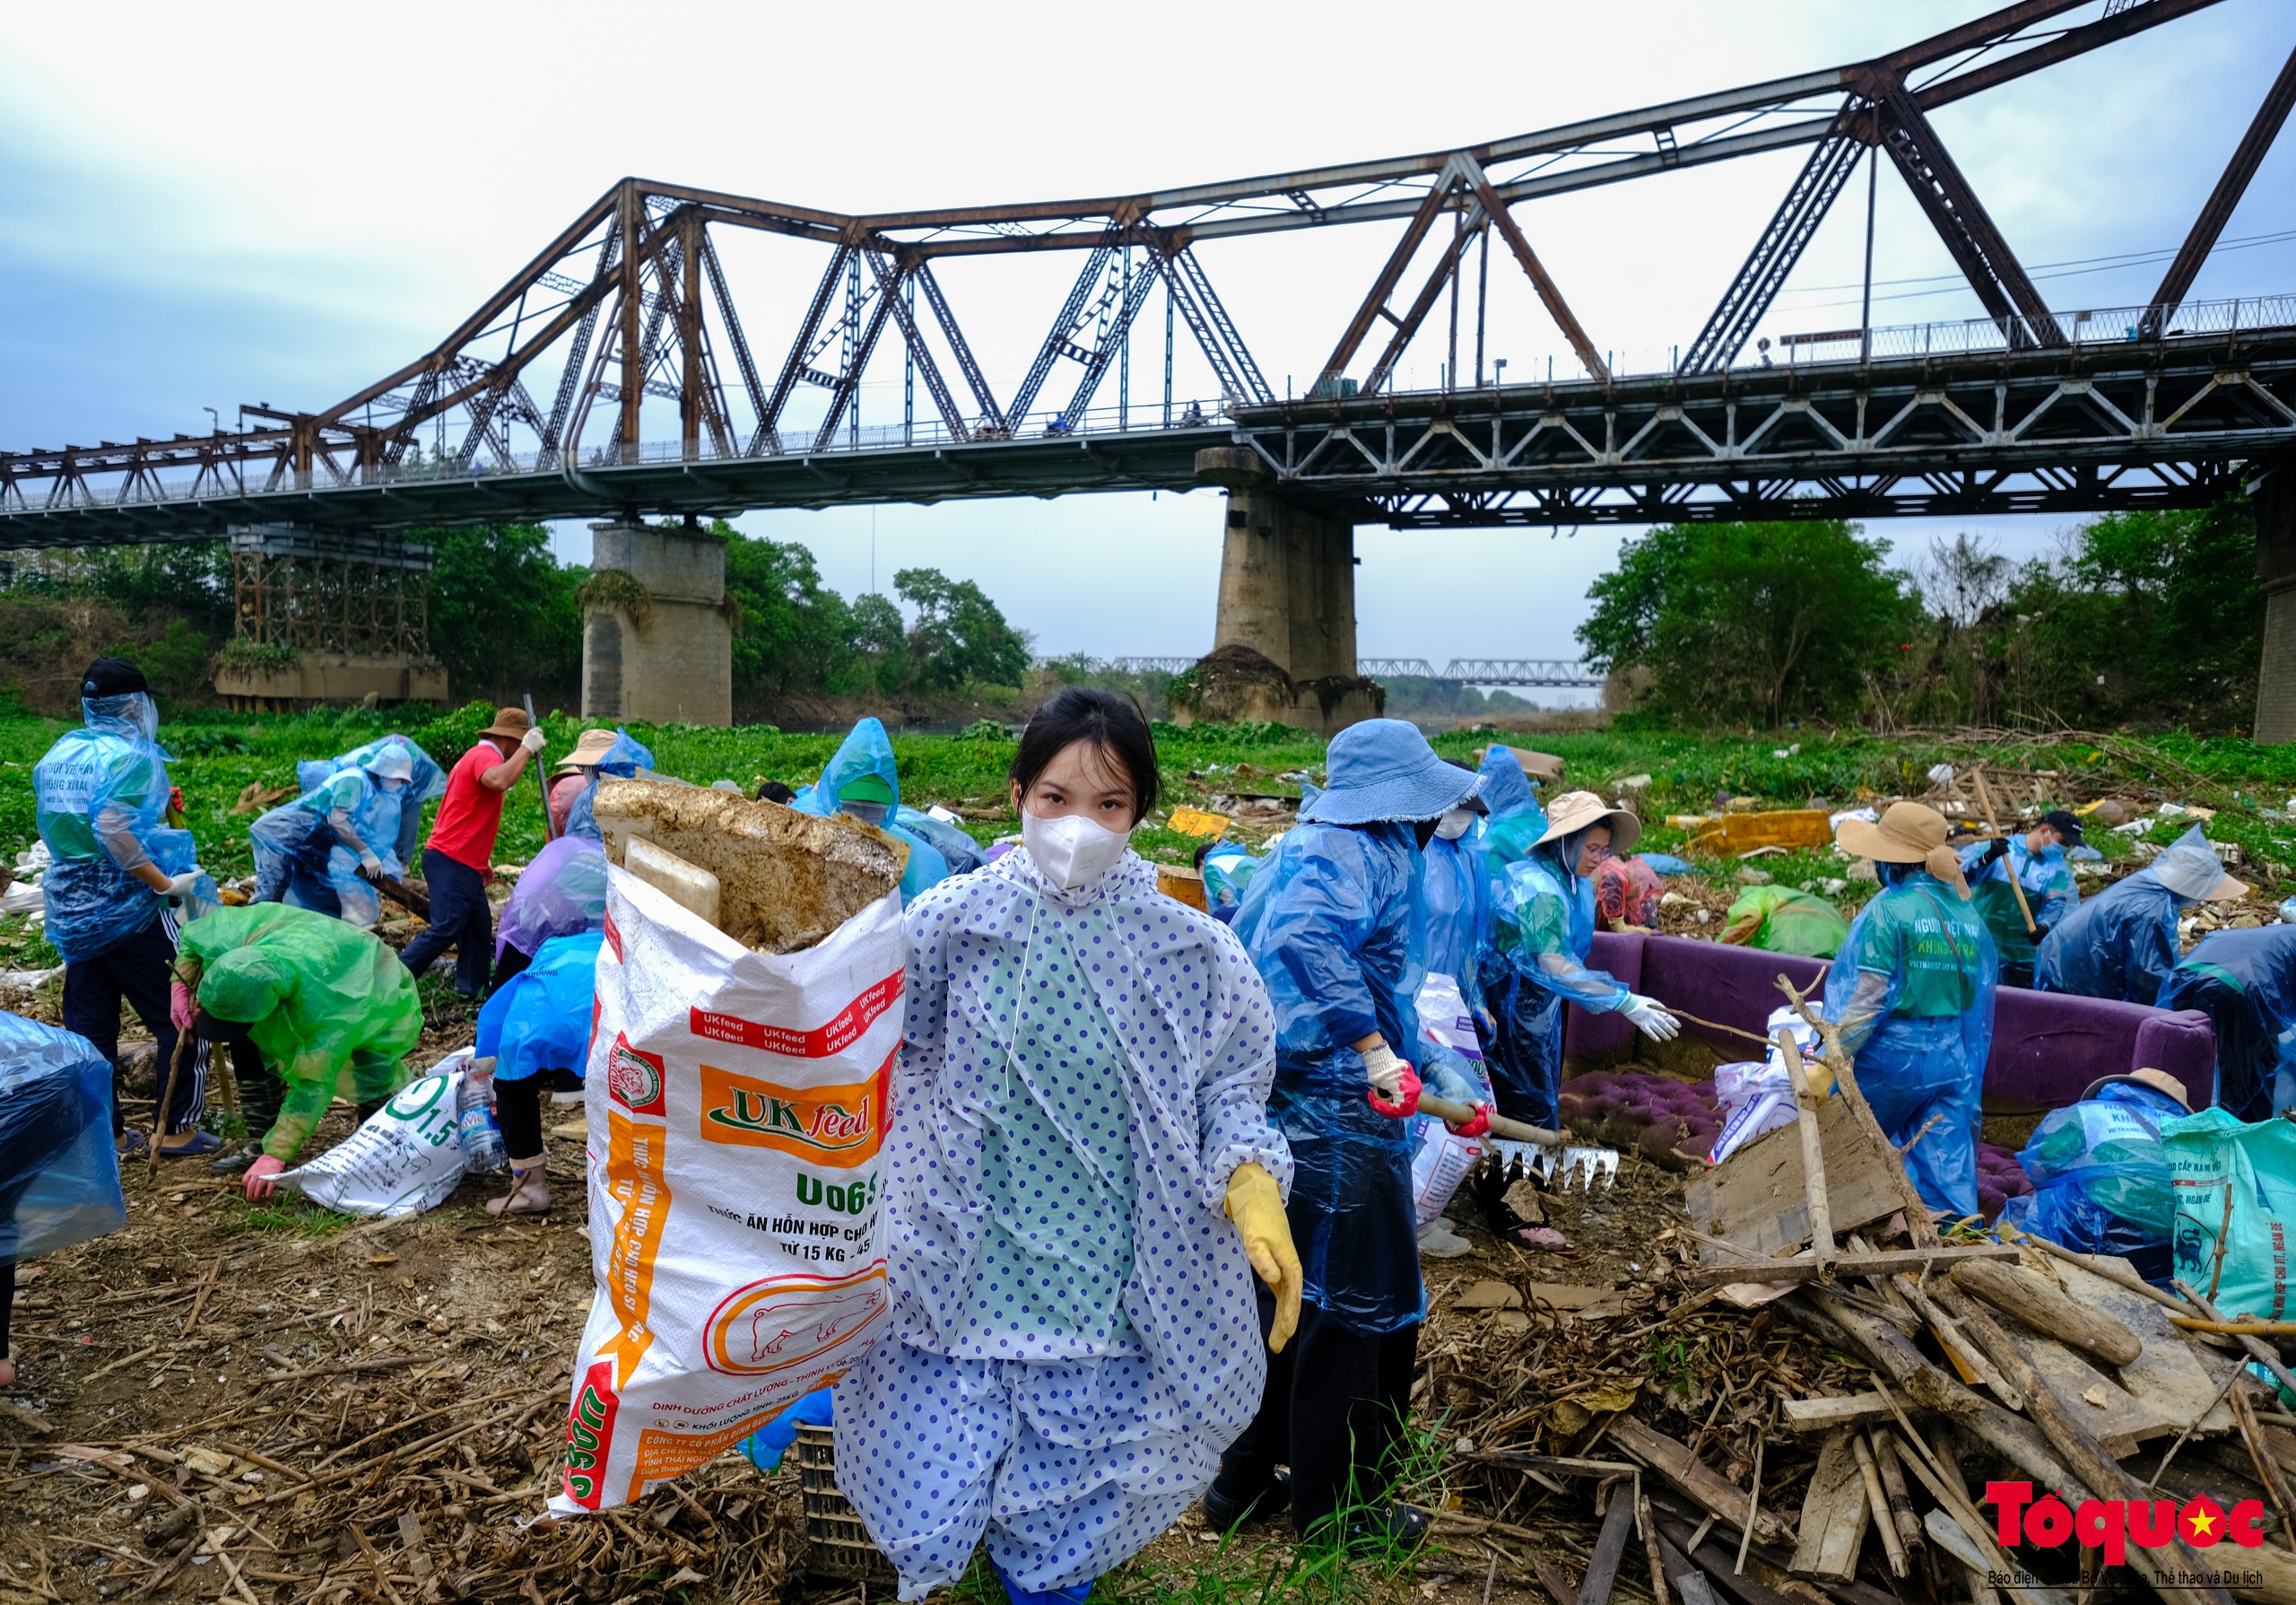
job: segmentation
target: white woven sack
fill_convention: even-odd
[[[703,1464],[756,1430],[797,1398],[841,1376],[887,1326],[888,1297],[877,1234],[878,1162],[901,1029],[905,946],[898,893],[887,894],[809,950],[778,955],[749,950],[619,868],[611,870],[587,1074],[591,1241],[597,1288],[575,1372],[563,1487],[551,1505],[563,1513],[614,1507]]]

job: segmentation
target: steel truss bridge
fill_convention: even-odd
[[[1378,679],[1412,676],[1501,686],[1598,688],[1604,685],[1604,676],[1581,661],[1555,659],[1453,659],[1439,672],[1429,659],[1398,658],[1357,659],[1356,673]],[[1181,674],[1199,661],[1193,656],[1123,657],[1109,660],[1108,667],[1124,673]]]
[[[1245,445],[1297,493],[1402,527],[2098,509],[2196,503],[2296,438],[2296,301],[2190,306],[2189,289],[2296,100],[2296,52],[2255,113],[2153,296],[2101,321],[2050,309],[1929,120],[1939,109],[2205,9],[2216,0],[2024,0],[1879,57],[1456,149],[1133,195],[859,216],[631,178],[612,188],[430,352],[319,412],[244,406],[237,431],[0,454],[0,548],[200,539],[251,525],[369,536],[430,525],[1194,486],[1199,449]],[[1659,373],[1618,372],[1536,252],[1531,201],[1787,148],[1809,154],[1700,330]],[[1810,240],[1869,150],[1900,175],[1987,312],[1977,324],[1848,332],[1780,365],[1747,347]],[[1279,398],[1209,274],[1223,239],[1398,223],[1401,234],[1297,402]],[[961,257],[1018,258],[1068,251],[1082,266],[1029,345],[981,358],[939,273]],[[1485,383],[1485,289],[1492,256],[1525,276],[1583,371],[1555,383]],[[721,244],[735,235],[813,251],[821,266],[809,298],[744,302]],[[1164,326],[1162,406],[1141,406],[1127,379],[1135,330],[1159,301]],[[1397,363],[1415,342],[1443,341],[1446,388],[1398,392]],[[861,385],[898,367],[906,399],[900,424],[860,423]],[[1218,397],[1187,404],[1169,379],[1180,329]],[[754,347],[749,331],[771,326],[787,343]],[[990,372],[1022,375],[1000,395]]]

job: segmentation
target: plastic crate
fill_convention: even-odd
[[[891,1561],[873,1544],[864,1525],[837,1486],[833,1428],[800,1424],[794,1445],[800,1474],[807,1551],[806,1570],[811,1574],[896,1586],[899,1577]]]

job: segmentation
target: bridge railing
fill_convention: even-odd
[[[1356,661],[1357,674],[1374,678],[1416,677],[1500,685],[1598,688],[1605,683],[1603,675],[1581,661],[1563,659],[1453,659],[1439,672],[1430,659],[1416,658],[1359,658]],[[1180,674],[1199,661],[1193,656],[1134,656],[1100,659],[1081,657],[1058,660],[1129,674]],[[1039,660],[1039,667],[1054,660]]]

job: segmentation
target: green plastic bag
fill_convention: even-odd
[[[1726,911],[1725,940],[1748,945],[1762,950],[1817,958],[1833,958],[1848,936],[1848,923],[1835,907],[1814,895],[1787,887],[1771,885],[1749,887]],[[1753,921],[1751,934],[1735,935],[1742,921]]]
[[[316,912],[274,903],[224,908],[184,927],[178,941],[179,964],[188,980],[189,961],[198,965],[196,999],[202,1009],[220,1019],[249,1025],[249,1035],[285,1086],[279,1121],[263,1145],[274,1156],[291,1162],[334,1096],[365,1104],[388,1097],[407,1082],[404,1057],[417,1045],[423,1022],[413,978],[390,948],[371,934]]]
[[[2290,1319],[2290,1243],[2296,1224],[2296,1125],[2277,1118],[2246,1124],[2224,1110],[2211,1108],[2191,1116],[2162,1121],[2160,1134],[2167,1155],[2174,1212],[2172,1245],[2177,1276],[2208,1298],[2229,1319]],[[2220,1274],[2217,1258],[2221,1234],[2223,1250]]]

